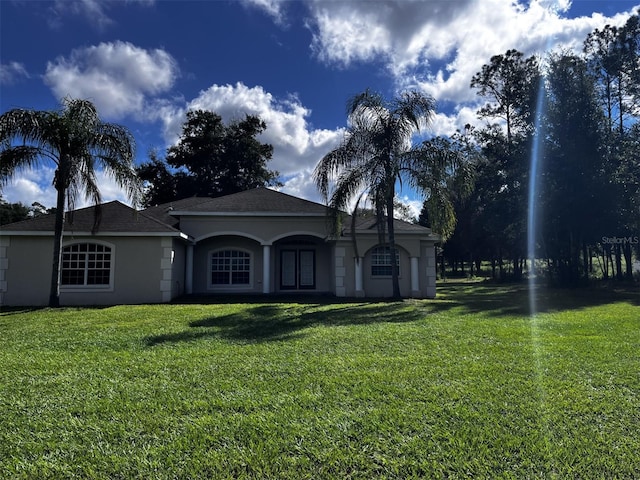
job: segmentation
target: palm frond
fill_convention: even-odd
[[[42,155],[42,150],[38,147],[27,145],[9,146],[9,147],[0,151],[0,186],[6,185],[9,181],[17,172],[37,166]]]

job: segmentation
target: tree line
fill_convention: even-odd
[[[444,245],[444,259],[454,273],[477,273],[484,261],[494,279],[521,279],[526,272],[544,273],[552,282],[574,285],[584,283],[591,277],[632,279],[633,257],[640,258],[640,85],[640,25],[638,15],[634,15],[621,27],[607,26],[588,34],[581,53],[553,52],[546,57],[527,57],[515,49],[494,57],[472,78],[470,86],[487,103],[476,112],[486,123],[481,127],[467,130],[461,135],[473,152],[470,158],[475,171],[474,187],[471,196],[453,196],[457,225],[452,237]],[[536,222],[535,261],[533,265],[527,249],[528,220]],[[438,228],[438,221],[423,214],[421,221]],[[532,157],[536,159],[538,178],[532,178]],[[534,180],[539,187],[531,199],[529,186]],[[530,219],[530,203],[536,206],[536,218]]]

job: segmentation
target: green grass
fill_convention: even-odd
[[[362,478],[640,478],[640,291],[587,290],[537,290],[537,315],[530,316],[525,287],[444,283],[436,301],[332,303],[314,298],[288,303],[258,302],[19,310],[0,313],[0,478],[271,478],[283,479]]]

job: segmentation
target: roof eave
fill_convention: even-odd
[[[231,217],[235,216],[248,217],[326,217],[326,213],[302,213],[280,212],[205,212],[181,211],[172,211],[169,215],[176,216],[200,216],[223,217]]]
[[[187,235],[178,231],[156,232],[120,232],[100,231],[97,233],[93,233],[89,231],[63,231],[63,237],[83,236],[98,237],[98,236],[133,237],[178,237],[187,240],[191,238]],[[41,236],[45,237],[54,235],[54,231],[0,231],[0,237],[19,236]]]

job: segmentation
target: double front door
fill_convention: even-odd
[[[294,290],[315,289],[316,285],[315,273],[315,250],[290,248],[281,250],[280,257],[280,288],[283,290]]]

